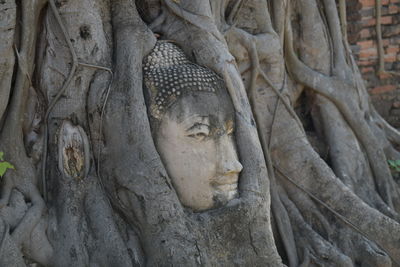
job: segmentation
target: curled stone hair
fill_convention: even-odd
[[[167,41],[158,41],[149,55],[143,59],[144,86],[147,96],[147,102],[151,116],[159,120],[170,105],[171,106],[179,97],[194,91],[202,92],[215,93],[219,90],[224,90],[224,84],[221,78],[214,73],[213,71],[190,62],[184,53],[179,47],[172,43]]]

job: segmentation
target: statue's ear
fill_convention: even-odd
[[[143,82],[143,86],[144,92],[145,101],[149,115],[154,118],[156,119],[160,119],[161,115],[156,104],[155,98],[157,94],[157,89],[154,84],[154,83],[145,78]]]

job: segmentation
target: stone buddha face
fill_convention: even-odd
[[[168,109],[163,117],[159,128],[155,136],[156,146],[171,178],[182,204],[197,211],[206,210],[224,204],[238,195],[238,179],[242,166],[238,160],[233,137],[234,127],[234,113],[231,103],[213,93],[195,92],[181,98]]]
[[[201,72],[188,71],[188,73],[197,73],[198,78],[188,77],[189,82],[184,86],[170,82],[158,83],[161,87],[156,89],[153,104],[154,109],[150,109],[150,114],[154,113],[156,118],[150,119],[156,147],[171,179],[174,187],[182,204],[195,211],[201,211],[221,206],[230,200],[238,196],[238,179],[242,166],[238,160],[234,139],[234,110],[229,96],[225,89],[220,86],[220,81],[213,83],[211,78],[207,80],[202,73],[203,69],[199,66]],[[174,71],[161,72],[157,74],[174,81],[173,76]],[[182,78],[185,72],[182,68],[178,76]],[[198,84],[194,84],[193,80],[200,80]],[[210,75],[218,76],[209,71]],[[146,83],[151,88],[151,83]],[[205,80],[205,84],[200,83]]]

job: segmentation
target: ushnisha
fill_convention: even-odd
[[[174,102],[179,97],[191,91],[215,92],[222,89],[225,90],[223,82],[220,77],[216,75],[213,71],[195,64],[191,63],[181,49],[171,42],[165,41],[158,41],[149,55],[145,58],[143,63],[144,79],[144,84],[148,91],[150,100],[150,107],[151,115],[156,118],[160,118],[166,108]]]

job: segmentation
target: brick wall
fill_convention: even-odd
[[[378,57],[376,31],[375,4],[375,0],[347,0],[348,24],[348,38],[353,52],[365,81],[373,102],[378,111],[394,126],[400,127],[400,4],[400,0],[382,0],[382,16],[381,20],[382,28],[382,35],[384,48],[385,70],[395,72],[399,74],[399,76],[381,75],[380,78],[377,74],[378,66]]]

